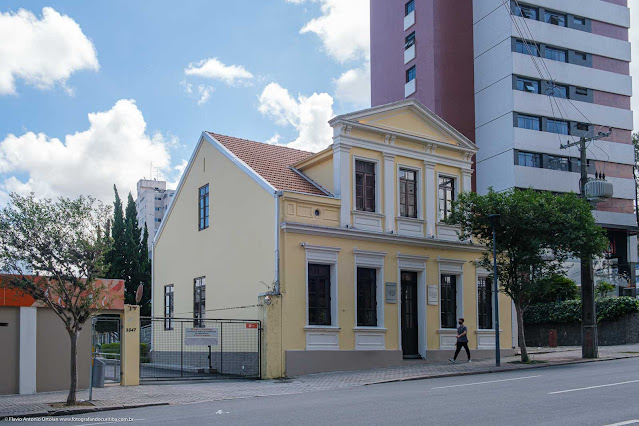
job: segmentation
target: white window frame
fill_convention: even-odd
[[[387,253],[354,249],[354,294],[355,298],[354,303],[355,314],[354,319],[354,328],[358,330],[363,329],[381,329],[385,330],[384,311],[385,300],[384,299],[384,261]],[[377,326],[359,326],[357,323],[357,271],[358,267],[376,269],[376,287],[377,309]]]
[[[423,358],[427,360],[428,343],[427,334],[428,330],[427,323],[427,312],[428,308],[426,275],[427,277],[427,263],[428,257],[403,254],[397,252],[397,276],[398,330],[398,348],[402,351],[402,333],[401,310],[401,271],[418,272],[417,283],[418,287],[417,291],[418,301],[418,324],[419,328],[418,341],[418,351]]]
[[[424,220],[423,196],[422,192],[423,188],[422,182],[423,178],[423,168],[397,163],[396,168],[396,206],[397,218],[413,220]],[[402,217],[400,214],[400,179],[399,174],[401,169],[412,171],[416,173],[416,187],[417,197],[416,202],[417,214],[417,218]]]
[[[305,313],[305,327],[309,329],[318,328],[316,329],[338,328],[338,274],[338,254],[341,248],[320,246],[311,245],[303,243],[306,252],[305,261],[305,298],[306,302]],[[331,285],[331,325],[310,325],[308,315],[309,302],[308,297],[308,264],[330,265]]]
[[[468,262],[464,260],[442,258],[438,257],[438,299],[439,297],[438,321],[439,329],[438,329],[440,344],[439,350],[447,350],[454,349],[456,342],[456,328],[451,329],[447,328],[442,328],[441,317],[441,277],[443,274],[456,276],[456,318],[464,317],[463,292],[463,278],[464,280],[463,265]]]
[[[439,183],[440,177],[450,178],[454,179],[454,195],[455,197],[453,201],[457,200],[460,193],[460,176],[454,174],[443,172],[436,172],[436,215],[438,224],[444,224],[439,216]]]
[[[382,212],[382,205],[384,202],[381,197],[382,180],[381,169],[381,160],[373,158],[353,155],[351,162],[351,175],[352,183],[351,187],[352,225],[356,228],[377,232],[382,232],[385,215]],[[357,210],[356,197],[356,161],[363,161],[375,164],[375,212],[361,211]]]

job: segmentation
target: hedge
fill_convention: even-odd
[[[524,324],[535,324],[562,323],[581,322],[581,300],[569,300],[564,302],[547,303],[534,305],[526,309],[524,313]],[[612,321],[632,313],[639,313],[639,300],[629,297],[608,297],[596,300],[597,322],[608,321]]]
[[[120,343],[107,343],[101,345],[99,352],[107,354],[110,353],[116,354],[120,354]],[[150,362],[148,345],[145,343],[140,343],[140,363],[146,363]],[[113,356],[105,355],[105,359],[117,359],[118,357],[114,355]]]

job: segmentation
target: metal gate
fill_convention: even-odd
[[[92,318],[92,373],[95,368],[103,375],[105,383],[119,383],[121,379],[121,346],[120,342],[121,330],[120,318],[112,316],[100,316]]]
[[[140,319],[142,324],[140,360],[140,380],[170,380],[232,378],[260,378],[261,354],[260,335],[262,330],[260,321],[252,320],[208,319],[154,318],[146,317]]]

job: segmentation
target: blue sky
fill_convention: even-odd
[[[330,132],[325,122],[333,115],[368,106],[368,0],[248,0],[239,9],[234,2],[205,0],[171,1],[18,1],[4,0],[0,8],[0,205],[10,190],[44,196],[91,194],[109,202],[113,182],[126,191],[134,189],[136,180],[148,175],[152,160],[158,174],[174,184],[203,129],[245,138],[315,150],[330,144]]]

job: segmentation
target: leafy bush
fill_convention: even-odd
[[[542,280],[538,283],[538,289],[533,294],[532,304],[557,302],[569,300],[574,300],[578,298],[579,292],[578,287],[574,281],[568,278],[558,274],[554,274],[549,277]]]
[[[116,354],[120,354],[120,343],[108,343],[101,345],[99,352],[107,354],[107,355],[104,355],[105,359],[119,359],[119,355],[108,355],[109,353]],[[145,343],[140,343],[140,363],[146,363],[150,362],[148,345]]]
[[[596,294],[599,298],[603,298],[615,290],[615,286],[607,282],[603,281],[602,281],[596,286],[595,290]]]
[[[568,323],[573,322],[581,322],[581,300],[569,300],[563,302],[545,303],[533,305],[524,311],[524,323],[529,325],[538,324]],[[598,322],[615,320],[632,313],[639,313],[639,300],[629,297],[609,297],[596,300],[597,320]]]

